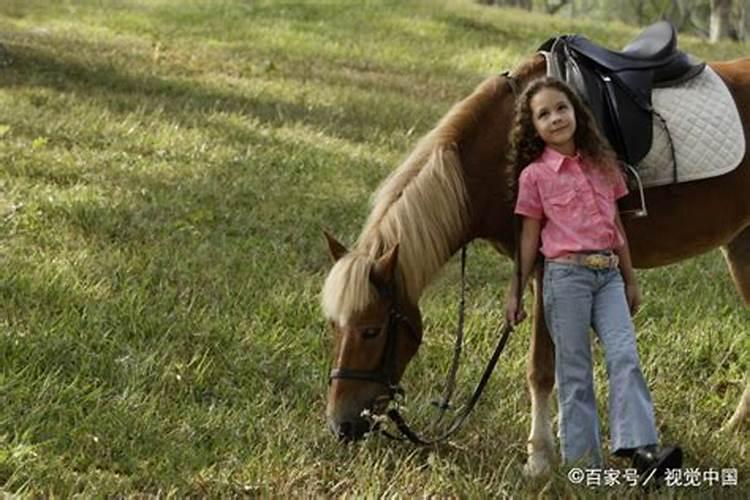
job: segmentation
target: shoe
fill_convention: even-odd
[[[681,448],[677,446],[661,447],[654,445],[648,445],[637,449],[633,452],[632,461],[633,466],[637,471],[641,481],[644,486],[648,483],[655,483],[660,480],[663,479],[668,469],[678,469],[682,467],[683,455]]]

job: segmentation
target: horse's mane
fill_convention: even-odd
[[[477,123],[480,115],[496,95],[501,79],[495,75],[481,83],[470,96],[454,105],[433,130],[421,139],[406,160],[383,181],[372,197],[372,208],[354,249],[335,263],[325,282],[322,294],[322,305],[326,317],[344,325],[354,312],[361,310],[376,299],[376,291],[369,281],[369,273],[374,260],[395,245],[399,244],[398,263],[399,291],[416,305],[422,291],[469,233],[470,208],[457,145],[466,132]]]

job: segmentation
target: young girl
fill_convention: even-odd
[[[598,130],[591,114],[576,94],[563,82],[549,77],[531,83],[519,99],[511,139],[512,180],[518,178],[516,213],[523,217],[520,245],[520,282],[514,277],[507,303],[505,319],[514,325],[523,320],[526,314],[518,300],[534,268],[538,250],[544,257],[542,292],[546,324],[555,345],[556,382],[558,387],[559,433],[563,463],[602,466],[599,426],[594,390],[589,328],[593,327],[604,349],[609,383],[609,413],[612,451],[618,456],[632,456],[634,466],[642,476],[662,477],[667,469],[681,467],[682,453],[678,447],[659,448],[656,444],[658,440],[651,397],[640,368],[631,316],[638,308],[641,299],[616,201],[628,192],[623,177],[617,167],[616,156]]]

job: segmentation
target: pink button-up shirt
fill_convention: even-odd
[[[591,166],[578,154],[573,157],[566,156],[547,146],[541,156],[522,171],[519,181],[519,191],[515,212],[524,216],[542,220],[541,251],[546,258],[554,258],[569,252],[592,251],[618,248],[625,243],[615,223],[617,207],[615,201],[628,192],[623,175],[618,172],[610,176],[595,167]]]

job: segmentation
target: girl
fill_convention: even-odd
[[[602,466],[599,426],[594,391],[589,328],[593,327],[604,348],[609,382],[609,414],[611,430],[611,448],[617,456],[632,456],[633,465],[644,479],[664,476],[666,469],[681,467],[682,453],[679,447],[659,448],[651,397],[640,368],[631,316],[637,311],[641,299],[616,201],[628,192],[624,180],[617,167],[616,156],[596,127],[593,117],[576,94],[562,80],[544,78],[531,83],[519,99],[511,135],[511,179],[518,179],[516,213],[522,216],[520,247],[520,282],[514,277],[507,302],[506,320],[515,325],[524,319],[525,313],[519,299],[534,268],[540,241],[544,264],[542,291],[546,324],[555,345],[556,382],[558,387],[559,433],[563,461],[567,464],[580,461],[593,466]]]

